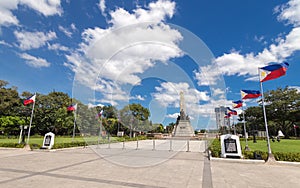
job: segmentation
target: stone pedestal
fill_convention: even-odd
[[[173,137],[191,137],[195,136],[193,127],[191,125],[189,120],[179,120],[177,125],[175,125],[173,132]]]

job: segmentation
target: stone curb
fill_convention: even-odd
[[[210,157],[211,162],[212,161],[221,162],[241,163],[257,164],[263,164],[266,162],[263,160],[259,160],[243,159],[238,159],[224,158],[220,158]]]
[[[259,164],[276,165],[282,165],[286,166],[287,165],[291,166],[300,167],[300,162],[296,162],[282,161],[277,161],[270,163],[266,162],[263,160],[244,159],[238,159],[224,158],[220,158],[210,157],[210,160],[213,161],[220,162],[237,163]]]

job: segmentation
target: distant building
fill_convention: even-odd
[[[217,129],[219,129],[221,127],[228,126],[229,122],[228,123],[229,119],[225,119],[224,117],[227,110],[226,107],[222,106],[215,108],[216,121]]]

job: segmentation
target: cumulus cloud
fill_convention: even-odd
[[[11,0],[9,1],[0,1],[0,26],[18,25],[20,23],[15,15],[13,15],[12,10],[13,10],[17,9],[19,0]]]
[[[279,21],[284,21],[295,26],[295,27],[300,26],[300,1],[298,0],[290,0],[288,3],[280,6],[275,7],[275,12],[280,13],[278,17],[277,17]]]
[[[122,8],[116,8],[116,10],[109,12],[111,19],[107,21],[112,25],[104,29],[99,27],[86,29],[82,34],[83,41],[80,45],[80,49],[70,55],[65,56],[68,61],[64,64],[76,73],[76,80],[83,84],[100,92],[104,95],[100,102],[109,102],[115,104],[119,101],[125,101],[129,99],[128,94],[121,87],[127,84],[132,86],[141,83],[140,75],[157,63],[166,63],[169,59],[179,57],[183,55],[182,51],[178,48],[178,43],[182,38],[181,34],[164,23],[165,20],[173,16],[175,9],[175,3],[168,0],[159,0],[156,2],[152,2],[144,8],[137,8],[132,11],[128,11]]]
[[[19,54],[20,57],[25,60],[25,63],[30,66],[36,68],[49,67],[50,65],[50,63],[46,60],[42,58],[32,56],[32,55],[25,53],[21,53],[23,54]]]
[[[257,81],[258,68],[266,65],[271,62],[281,62],[292,55],[296,51],[300,50],[300,27],[295,27],[286,35],[279,37],[275,39],[276,43],[274,43],[265,48],[261,52],[255,53],[253,52],[245,54],[242,54],[238,52],[234,52],[228,53],[216,58],[211,65],[203,66],[199,70],[194,72],[194,73],[199,85],[210,85],[215,84],[218,77],[218,75],[225,75],[229,76],[233,75],[246,77],[246,80],[250,81],[253,80]],[[279,20],[286,20],[296,26],[300,23],[300,9],[299,11],[300,4],[300,0],[291,0],[285,5],[280,7],[280,11]],[[220,72],[214,71],[216,66]]]
[[[175,113],[171,114],[167,114],[166,117],[168,118],[177,119],[177,117],[181,114],[179,113]]]
[[[207,93],[208,92],[201,92],[194,88],[191,88],[187,83],[181,82],[177,83],[171,82],[164,82],[159,86],[155,87],[156,93],[152,93],[154,100],[156,100],[164,107],[174,107],[178,108],[180,104],[179,105],[180,97],[180,92],[182,91],[184,92],[184,96],[187,113],[191,114],[191,115],[195,114],[199,114],[199,109],[201,102],[206,102],[210,100],[210,98]]]
[[[0,3],[0,26],[19,25],[19,21],[15,15],[13,13],[14,10],[18,9],[18,5],[19,6],[23,5],[35,10],[45,16],[51,16],[56,14],[61,15],[63,11],[62,12],[61,5],[61,1],[59,0],[9,0],[1,0]]]
[[[59,0],[24,0],[20,0],[20,4],[22,4],[27,6],[31,8],[44,15],[45,16],[49,16],[54,15],[56,14],[61,15],[63,11],[61,8],[61,1]]]
[[[51,31],[47,33],[39,32],[27,32],[23,31],[21,32],[15,31],[14,34],[17,39],[19,43],[19,48],[22,50],[28,50],[38,48],[43,46],[47,43],[45,42],[52,40],[56,38],[56,33]]]

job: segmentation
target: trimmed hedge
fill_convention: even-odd
[[[211,144],[210,143],[209,149],[211,152],[212,157],[220,157],[221,155],[221,147],[220,140],[218,139],[214,139]]]
[[[0,143],[0,147],[5,147],[18,148],[22,148],[26,145],[25,144],[11,143]]]
[[[77,142],[63,143],[55,143],[52,148],[53,149],[65,148],[74,147],[85,146],[87,145],[86,142],[82,141],[81,142]]]
[[[282,152],[273,152],[273,154],[276,160],[279,161],[300,162],[300,153]],[[260,158],[266,161],[268,157],[268,152],[266,152],[258,150],[252,151],[248,151],[242,150],[242,153],[245,159],[256,159]],[[212,157],[220,157],[221,155],[221,147],[220,140],[215,138],[209,147],[209,149],[211,152]]]

